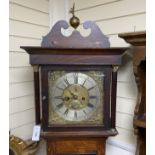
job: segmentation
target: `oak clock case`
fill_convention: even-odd
[[[53,27],[49,33],[43,38],[41,47],[22,47],[30,56],[30,63],[34,69],[35,107],[36,124],[41,124],[42,129],[41,136],[42,137],[47,140],[47,151],[48,155],[65,154],[92,154],[105,155],[105,146],[107,137],[117,135],[116,124],[115,126],[116,108],[116,97],[117,75],[118,66],[121,64],[122,55],[126,50],[126,48],[110,48],[110,43],[108,39],[94,22],[90,21],[83,23],[84,29],[91,29],[90,35],[86,37],[82,36],[79,31],[74,30],[70,36],[63,36],[60,29],[67,29],[69,26],[66,21],[58,21]],[[73,24],[74,28],[78,26],[78,25]]]

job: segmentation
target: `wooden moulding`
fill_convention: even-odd
[[[110,129],[112,130],[98,131],[84,131],[76,132],[72,131],[68,132],[69,131],[57,132],[43,132],[41,133],[41,137],[46,138],[68,138],[66,137],[72,138],[76,138],[74,137],[78,138],[85,137],[93,138],[97,137],[95,138],[99,137],[97,138],[101,137],[104,138],[110,136],[114,136],[118,134],[117,130],[115,129]]]
[[[104,35],[94,21],[86,21],[83,25],[84,29],[91,29],[91,32],[89,36],[85,37],[82,36],[79,31],[75,30],[73,31],[71,35],[66,37],[67,36],[62,35],[61,30],[62,29],[67,29],[69,28],[69,24],[66,21],[62,20],[60,21],[59,21],[54,25],[52,29],[47,35],[43,37],[43,40],[41,46],[44,47],[52,47],[67,48],[71,48],[73,49],[81,47],[82,48],[106,48],[110,47],[110,43],[107,37]]]
[[[122,55],[127,49],[128,48],[123,48],[97,49],[59,49],[48,48],[36,47],[21,47],[24,49],[30,54],[30,61],[31,65],[35,65],[39,64],[44,65],[44,64],[49,65],[102,65],[121,64],[121,59]]]
[[[139,32],[135,32],[125,33],[119,34],[119,37],[122,38],[128,43],[134,46],[145,46],[146,44],[146,32],[145,31],[141,31]]]

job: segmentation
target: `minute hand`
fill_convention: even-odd
[[[71,94],[75,100],[76,98],[77,100],[78,95],[73,93],[69,88],[70,95]]]
[[[74,96],[74,93],[69,89],[68,88],[69,93],[73,96]]]

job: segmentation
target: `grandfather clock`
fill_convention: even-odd
[[[117,131],[115,125],[116,103],[117,70],[121,62],[122,55],[126,50],[126,48],[110,48],[110,43],[107,37],[103,35],[98,26],[93,21],[88,21],[83,24],[84,29],[91,29],[90,35],[84,38],[76,29],[80,23],[79,19],[74,14],[74,9],[73,12],[73,16],[70,21],[70,23],[74,30],[70,36],[63,36],[60,29],[67,29],[69,26],[66,21],[60,21],[56,23],[48,34],[43,38],[41,47],[20,47],[25,49],[30,56],[30,63],[34,68],[35,99],[36,124],[41,124],[42,130],[41,135],[47,142],[47,155],[71,155],[75,154],[79,155],[83,154],[88,155],[92,154],[95,155],[105,155],[105,146],[107,137],[117,135]]]

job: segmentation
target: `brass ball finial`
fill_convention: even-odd
[[[80,19],[79,18],[75,16],[75,2],[73,5],[73,8],[70,9],[70,13],[73,15],[70,20],[70,24],[75,30],[80,24]]]

